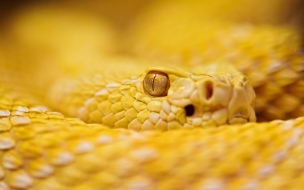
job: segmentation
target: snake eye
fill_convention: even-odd
[[[148,72],[144,79],[143,83],[143,87],[146,93],[147,93],[152,96],[166,96],[170,85],[169,78],[167,74],[162,72],[156,71],[152,71]]]

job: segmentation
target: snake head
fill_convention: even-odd
[[[245,76],[237,72],[235,74],[229,73],[221,73],[211,72],[204,74],[190,73],[183,72],[169,67],[152,67],[147,69],[142,84],[138,85],[139,92],[142,86],[144,93],[151,97],[150,107],[154,107],[151,104],[155,103],[157,105],[161,104],[161,109],[157,111],[159,115],[159,120],[155,123],[155,127],[161,129],[187,127],[198,127],[217,126],[225,124],[230,124],[243,123],[251,121],[256,121],[255,113],[253,107],[255,96],[253,89]],[[210,67],[205,69],[210,71]]]
[[[57,87],[53,89],[51,95],[55,108],[69,116],[77,117],[88,123],[101,123],[107,126],[115,128],[126,128],[139,131],[152,129],[165,130],[176,128],[185,128],[198,127],[219,126],[225,124],[230,124],[243,123],[256,120],[253,105],[255,97],[253,89],[245,76],[228,68],[222,68],[202,67],[196,68],[192,71],[186,72],[169,67],[150,67],[145,70],[139,69],[139,65],[132,67],[130,66],[123,71],[116,70],[102,74],[86,76],[78,80],[68,80],[68,82],[59,82]],[[223,73],[219,73],[220,70],[226,71]]]

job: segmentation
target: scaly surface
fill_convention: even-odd
[[[214,43],[214,47],[223,56],[218,63],[210,66],[193,68],[180,63],[176,70],[166,67],[145,68],[149,64],[144,61],[137,65],[127,64],[125,60],[121,60],[125,65],[113,65],[111,61],[102,59],[103,64],[90,65],[86,70],[102,68],[104,74],[86,76],[77,80],[64,79],[53,87],[51,97],[53,103],[47,102],[54,108],[61,110],[64,114],[59,113],[40,105],[44,103],[43,99],[35,98],[32,93],[39,91],[37,87],[41,87],[38,97],[48,89],[53,77],[62,77],[61,70],[65,64],[78,63],[84,57],[74,58],[64,50],[70,46],[63,43],[58,55],[51,51],[50,58],[58,67],[46,67],[42,63],[46,55],[37,53],[30,60],[34,67],[29,69],[26,61],[27,53],[21,54],[22,62],[2,59],[0,99],[0,189],[7,189],[302,189],[304,182],[304,153],[304,118],[300,117],[294,120],[226,125],[213,127],[222,124],[255,120],[252,110],[254,96],[246,78],[232,68],[218,64],[227,58],[227,51],[243,46],[224,46]],[[281,52],[291,64],[273,64],[277,62],[260,62],[261,67],[256,66],[254,72],[260,71],[259,76],[270,74],[273,80],[263,79],[264,84],[276,82],[284,87],[280,92],[290,88],[293,96],[302,98],[302,58],[296,51],[298,47],[297,40],[288,41],[269,38],[269,34],[281,39],[281,34],[285,36],[285,29],[270,28],[258,27],[246,28],[226,33],[229,39],[234,39],[233,34],[246,33],[244,42],[252,40],[253,44],[264,39],[269,39],[261,49],[274,53]],[[301,103],[295,105],[283,98],[277,99],[278,110],[287,109],[282,118],[297,110]],[[244,60],[245,55],[258,55],[268,59],[269,52],[246,49],[235,56],[235,60]],[[256,88],[258,94],[265,93],[261,98],[276,97],[276,93]],[[249,77],[254,87],[260,77]],[[270,47],[277,47],[290,47],[286,54],[284,48],[279,51]],[[74,117],[79,117],[89,123],[101,122],[107,125],[97,124],[88,124]],[[251,58],[246,61],[247,70],[254,62]],[[176,48],[188,46],[174,46],[180,43],[163,43]],[[203,56],[212,61],[213,54]],[[31,42],[20,48],[30,48]],[[84,67],[80,66],[72,70],[76,72]],[[189,109],[188,105],[193,105],[193,112]],[[25,34],[20,30],[16,36]],[[266,112],[269,106],[265,106],[262,110]],[[162,49],[157,46],[151,51]],[[89,60],[96,58],[93,53]],[[172,128],[183,128],[175,130],[166,130]],[[38,44],[42,42],[38,35]],[[161,80],[156,79],[160,73]],[[269,89],[273,89],[273,85],[269,85]],[[157,94],[163,97],[151,96]],[[129,128],[136,130],[120,129]],[[298,38],[291,32],[293,37]],[[160,130],[149,130],[155,128]]]
[[[119,129],[111,129],[99,124],[87,124],[75,118],[67,118],[56,112],[51,112],[47,108],[28,103],[9,91],[1,89],[0,136],[0,155],[1,159],[0,172],[0,188],[5,189],[123,189],[229,189],[300,189],[304,186],[303,166],[304,136],[304,118],[286,121],[275,121],[267,123],[249,123],[241,125],[224,126],[216,128],[201,128],[172,130],[163,132],[157,131],[136,132],[131,130]]]
[[[84,76],[78,80],[59,81],[54,87],[51,93],[49,93],[53,108],[73,117],[77,117],[88,123],[102,123],[108,126],[118,128],[126,128],[136,130],[144,130],[155,129],[164,130],[176,128],[190,128],[195,127],[218,126],[225,124],[243,123],[256,120],[253,108],[255,96],[254,92],[246,77],[234,69],[233,67],[216,65],[202,66],[193,69],[193,72],[184,70],[178,70],[164,65],[145,68],[144,62],[141,66],[135,65],[133,67],[129,64],[127,69],[119,70],[104,66],[106,72],[91,76]],[[162,75],[166,77],[161,80]],[[114,66],[119,68],[119,64]],[[126,66],[121,65],[121,69]]]

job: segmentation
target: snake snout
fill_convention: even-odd
[[[207,101],[207,102],[213,97],[214,91],[214,84],[213,82],[208,80],[209,81],[206,81],[201,85],[200,92],[201,99],[203,99],[203,101]],[[193,104],[189,104],[184,107],[185,111],[185,115],[189,117],[194,116],[196,111],[196,109],[194,105]]]
[[[211,81],[206,81],[204,84],[203,89],[205,97],[205,98],[207,101],[212,98],[214,90],[214,83]]]
[[[239,87],[238,86],[234,87],[233,96],[232,96],[228,106],[228,113],[229,111],[228,119],[229,119],[228,123],[230,124],[241,123],[245,123],[249,121],[249,122],[256,121],[256,118],[252,102],[254,102],[255,96],[254,92],[251,86],[252,85],[246,84],[243,88]]]
[[[213,101],[213,97],[215,92],[215,88],[216,88],[213,80],[204,80],[197,83],[197,84],[199,92],[200,98],[202,101],[207,103],[208,102]]]
[[[185,124],[193,126],[219,126],[225,124],[244,123],[250,121],[254,121],[255,119],[254,111],[252,107],[254,98],[254,93],[252,87],[244,81],[230,75],[224,76],[195,75],[190,78],[179,78],[172,83],[168,91],[168,103],[174,105],[173,113],[175,109],[177,113],[179,109],[181,113],[176,115],[183,126]]]

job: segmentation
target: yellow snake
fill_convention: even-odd
[[[272,117],[278,118],[278,114],[272,110],[278,108],[283,104],[275,103],[276,97],[281,91],[292,92],[290,96],[282,100],[298,95],[297,104],[291,101],[289,110],[285,103],[282,112],[282,119],[295,117],[294,110],[301,110],[303,56],[293,49],[295,45],[291,43],[290,50],[286,53],[290,58],[288,64],[261,63],[267,68],[259,72],[270,74],[268,78],[277,80],[262,80],[253,74],[259,67],[252,70],[240,67],[248,75],[249,80],[233,66],[221,60],[208,65],[197,64],[200,60],[192,64],[173,64],[166,61],[126,58],[102,58],[101,62],[89,68],[80,67],[68,73],[60,71],[60,66],[53,65],[45,72],[45,65],[35,64],[33,70],[25,64],[7,63],[5,59],[1,64],[0,109],[0,189],[169,189],[301,189],[304,185],[304,117],[284,121],[278,120],[262,123],[255,123],[256,118],[253,109],[255,96],[251,83],[256,91],[258,101],[270,102],[274,106],[257,107],[259,114],[268,119]],[[252,39],[260,31],[276,31],[278,36],[293,33],[294,30],[257,27],[248,38]],[[270,93],[275,87],[284,89]],[[224,47],[222,56],[226,56]],[[265,49],[272,50],[272,46]],[[41,97],[46,94],[46,99]]]

